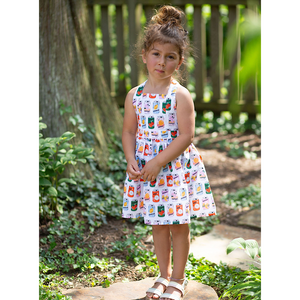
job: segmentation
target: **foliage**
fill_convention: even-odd
[[[223,112],[220,117],[216,118],[215,119],[214,114],[211,110],[202,114],[198,114],[196,117],[195,128],[195,134],[206,133],[210,133],[217,132],[226,134],[232,133],[236,133],[253,132],[258,135],[262,134],[261,133],[261,122],[258,120],[254,120],[248,119],[247,114],[241,113],[238,122],[232,122],[232,116],[230,112]]]
[[[39,172],[40,212],[41,216],[52,216],[56,211],[63,212],[62,199],[66,199],[69,197],[62,188],[69,184],[76,185],[76,181],[70,178],[59,178],[64,171],[68,163],[76,166],[77,162],[86,163],[88,158],[93,158],[93,149],[80,146],[74,146],[68,142],[75,137],[74,133],[68,131],[64,133],[59,137],[49,137],[44,139],[42,134],[39,132]],[[39,122],[39,130],[46,128],[46,124]]]
[[[244,278],[243,282],[235,284],[226,291],[223,295],[223,297],[231,296],[232,297],[239,297],[238,299],[243,296],[245,300],[261,300],[261,270],[253,266],[249,269],[251,270],[247,271],[248,276]],[[230,242],[227,248],[227,255],[233,251],[238,248],[244,250],[254,261],[256,264],[255,257],[260,263],[261,259],[261,248],[255,240],[251,239],[245,240],[242,238],[236,238]]]
[[[226,251],[227,253],[228,254],[238,248],[241,249],[245,250],[246,253],[253,259],[257,258],[258,256],[258,260],[261,261],[261,246],[260,248],[256,240],[250,239],[246,240],[246,241],[242,238],[237,238],[233,240],[232,240],[228,246]]]
[[[241,209],[246,207],[250,207],[252,209],[261,207],[261,187],[250,184],[248,187],[239,189],[235,192],[229,193],[223,196],[222,195],[221,201],[225,203],[227,205],[237,210],[237,209]]]
[[[83,208],[82,215],[86,217],[91,230],[95,227],[99,227],[102,223],[106,223],[106,216],[112,216],[118,218],[120,217],[123,203],[123,192],[118,184],[116,184],[113,176],[97,170],[95,170],[93,180],[91,180],[84,178],[84,173],[77,171],[70,175],[72,179],[76,180],[77,184],[76,186],[70,186],[67,191],[69,199],[68,204],[69,207],[73,208],[78,206]]]
[[[212,230],[213,226],[219,224],[220,221],[219,220],[218,215],[213,215],[215,216],[205,217],[201,217],[197,219],[192,219],[190,225],[189,223],[190,233],[190,239],[192,240],[197,236],[199,236],[207,233]]]
[[[238,283],[242,282],[246,275],[240,268],[227,266],[225,263],[220,262],[220,264],[218,265],[207,260],[203,257],[199,259],[194,258],[193,253],[189,254],[189,255],[186,267],[186,274],[187,278],[191,280],[195,280],[207,285],[214,287],[220,294],[220,291],[224,291],[232,287],[234,283]]]

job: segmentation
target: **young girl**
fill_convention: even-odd
[[[184,275],[189,252],[190,240],[188,224],[192,218],[215,215],[216,209],[209,183],[202,160],[193,143],[195,121],[193,100],[188,90],[182,86],[173,78],[173,74],[179,69],[189,48],[188,36],[181,24],[184,15],[182,11],[171,6],[163,6],[152,18],[145,31],[141,52],[143,61],[147,68],[148,76],[147,81],[132,89],[126,97],[122,141],[127,163],[127,172],[124,185],[123,218],[130,218],[144,217],[145,224],[152,225],[154,244],[160,272],[160,276],[156,281],[153,287],[147,290],[147,297],[151,299],[182,299],[187,281]],[[171,263],[171,236],[173,245],[173,271]]]

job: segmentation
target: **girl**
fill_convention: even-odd
[[[184,15],[182,11],[171,6],[163,6],[152,18],[145,30],[141,49],[142,59],[147,68],[148,76],[147,81],[132,89],[128,94],[125,100],[125,111],[122,138],[123,146],[127,163],[127,172],[124,185],[123,218],[130,218],[144,217],[145,224],[152,225],[152,229],[155,249],[161,276],[157,279],[153,287],[147,290],[147,299],[179,300],[183,296],[187,281],[184,276],[185,266],[188,258],[190,242],[189,229],[188,224],[192,218],[215,215],[215,205],[202,160],[193,143],[195,121],[193,100],[188,90],[182,86],[173,78],[173,74],[180,68],[189,49],[189,43],[187,33],[181,25]],[[171,263],[171,236],[173,245],[173,271]]]

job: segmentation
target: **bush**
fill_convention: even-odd
[[[75,133],[69,132],[65,132],[59,137],[49,137],[44,139],[42,134],[39,132],[39,191],[40,195],[39,200],[40,200],[39,204],[40,214],[42,217],[51,216],[57,211],[61,213],[63,212],[63,199],[68,199],[68,196],[62,187],[67,184],[71,184],[76,185],[76,180],[69,178],[59,178],[64,171],[68,163],[76,166],[77,162],[86,163],[88,158],[93,158],[93,149],[80,146],[74,146],[68,142],[75,137]],[[46,124],[39,122],[39,130],[47,128]]]

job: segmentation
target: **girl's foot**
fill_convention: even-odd
[[[185,288],[187,284],[187,282],[185,279],[181,280],[176,280],[176,282],[171,280],[172,284],[168,286],[166,290],[163,295],[162,294],[160,300],[164,300],[177,299],[179,300],[183,298],[180,297],[183,297]],[[172,286],[173,282],[175,284]],[[168,298],[171,296],[172,296],[172,298]],[[178,284],[177,286],[176,288],[176,284]]]
[[[152,288],[149,288],[146,293],[147,297],[147,299],[160,299],[160,295],[164,293],[166,289],[169,282],[168,280],[161,277],[159,277],[156,281]]]

